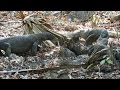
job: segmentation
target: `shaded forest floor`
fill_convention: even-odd
[[[104,66],[103,64],[103,68],[108,69],[109,69],[108,72],[100,71],[99,70],[98,71],[99,67],[95,67],[98,68],[98,70],[94,69],[90,71],[85,72],[85,71],[82,67],[78,68],[68,68],[56,70],[49,70],[38,74],[38,73],[35,73],[27,72],[28,69],[32,69],[51,68],[55,67],[58,65],[57,61],[62,60],[58,57],[59,51],[59,47],[54,47],[56,48],[48,48],[41,50],[38,51],[36,56],[30,56],[28,55],[24,57],[25,56],[20,56],[13,54],[9,57],[0,56],[0,78],[3,79],[119,79],[120,77],[120,71],[118,70],[110,71],[110,66]],[[77,21],[75,22],[71,22],[64,17],[49,15],[47,15],[42,17],[46,18],[46,22],[47,22],[52,26],[55,31],[61,33],[72,32],[79,29],[88,29],[92,28],[90,22],[86,22],[85,26],[83,26],[81,22]],[[2,38],[20,35],[24,34],[23,33],[23,29],[20,27],[19,27],[21,24],[21,20],[14,15],[14,12],[10,12],[12,13],[10,14],[5,14],[7,15],[0,16],[0,20],[2,24],[0,24],[0,36],[1,40]],[[104,28],[108,30],[114,30],[116,29],[115,26],[111,26],[108,20],[107,20],[110,16],[120,14],[120,12],[110,11],[102,11],[104,12],[100,12],[101,16],[101,22],[94,28]],[[82,64],[84,61],[89,56],[85,55],[80,55],[74,58],[75,59],[80,59]],[[116,45],[120,45],[118,40],[117,38],[111,39],[109,39],[109,42],[114,41]],[[21,70],[26,70],[26,72],[18,72]],[[16,70],[16,72],[14,73],[9,73],[13,71]],[[73,60],[73,58],[72,58],[68,58],[66,59]],[[11,71],[7,73],[2,73],[7,71]],[[43,16],[45,12],[40,12],[43,13]],[[13,15],[11,14],[13,13]],[[37,71],[39,72],[39,70]]]

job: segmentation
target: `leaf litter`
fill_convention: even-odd
[[[0,56],[0,78],[3,79],[119,79],[120,77],[120,71],[118,70],[111,71],[109,70],[109,66],[103,65],[99,67],[103,67],[103,70],[99,71],[97,65],[96,68],[95,66],[96,70],[94,69],[90,71],[86,72],[82,67],[76,68],[71,68],[59,69],[59,65],[61,60],[62,59],[58,57],[59,55],[59,48],[51,48],[53,49],[48,48],[48,49],[40,51],[37,52],[36,56],[29,56],[31,55],[23,56],[19,56],[15,54],[11,54],[11,56],[9,57]],[[90,29],[91,27],[90,22],[86,22],[85,26],[82,25],[79,21],[73,22],[69,21],[66,17],[60,17],[59,12],[51,11],[37,11],[41,14],[42,12],[42,17],[46,18],[47,23],[49,23],[55,31],[60,32],[58,33],[72,32],[79,29]],[[16,17],[16,11],[7,12],[7,11],[0,12],[3,13],[0,17],[0,21],[3,21],[1,25],[0,26],[0,36],[1,40],[2,38],[20,35],[24,34],[23,33],[23,29],[20,27],[19,27],[21,24],[21,20]],[[118,11],[98,11],[98,15],[100,15],[101,20],[98,24],[98,27],[106,28],[106,26],[108,30],[112,30],[115,28],[111,28],[110,23],[106,20],[109,18],[116,15],[120,14],[120,12]],[[84,63],[85,61],[88,57],[87,55],[80,55],[74,58],[67,58],[67,64],[69,60],[70,61],[74,61],[74,59],[77,63],[77,60],[81,62],[79,63]],[[108,41],[114,41],[114,43],[118,48],[119,46],[119,42],[115,42],[117,40],[113,38]],[[30,12],[25,14],[32,14],[37,12],[32,11],[28,11]],[[108,69],[108,72],[104,70],[104,69]],[[58,15],[55,13],[58,13],[59,16],[55,16]],[[55,69],[54,69],[55,66],[57,68]],[[47,68],[45,71],[44,68]],[[54,68],[51,70],[50,69],[50,68]],[[43,68],[43,72],[42,70]],[[36,74],[35,72],[36,70]]]

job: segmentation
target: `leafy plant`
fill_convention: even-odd
[[[100,65],[107,64],[113,65],[113,61],[111,60],[109,56],[106,55],[102,57],[105,58],[105,59],[100,62]]]

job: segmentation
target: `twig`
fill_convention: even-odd
[[[62,66],[50,68],[46,68],[36,69],[26,69],[18,70],[4,71],[0,71],[0,74],[10,74],[8,73],[15,74],[16,72],[21,73],[31,73],[38,74],[42,73],[53,70],[58,70],[68,68],[79,68],[83,65],[69,65],[67,66]]]

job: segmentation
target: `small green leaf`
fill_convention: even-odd
[[[106,60],[102,60],[100,63],[100,65],[101,65],[105,64]]]
[[[113,61],[111,60],[107,60],[108,65],[109,64],[113,64]]]

